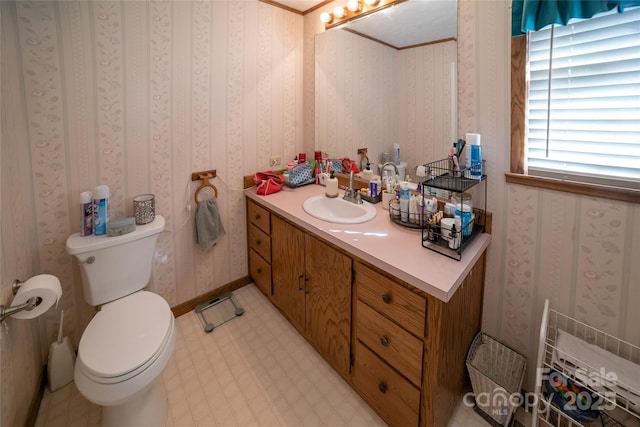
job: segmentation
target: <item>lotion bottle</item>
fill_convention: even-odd
[[[330,177],[326,181],[326,192],[325,194],[327,197],[334,198],[338,196],[338,179],[334,177],[334,171],[331,171]]]
[[[366,168],[362,171],[361,175],[364,180],[370,181],[372,180],[374,176],[373,172],[370,168],[370,163],[366,163]]]
[[[410,190],[407,182],[402,182],[401,184],[400,195],[399,200],[400,198],[400,206],[401,222],[408,222],[409,218]]]
[[[481,138],[480,134],[467,134],[466,136],[468,145],[470,149],[469,158],[469,177],[472,178],[481,180],[483,175],[482,164],[482,155]]]

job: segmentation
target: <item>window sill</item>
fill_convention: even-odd
[[[589,196],[640,204],[640,191],[636,190],[617,187],[610,187],[601,185],[587,184],[571,181],[565,181],[557,179],[542,177],[536,177],[522,174],[512,173],[505,173],[506,182],[509,183],[529,186],[582,195]]]

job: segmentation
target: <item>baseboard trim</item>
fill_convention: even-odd
[[[171,309],[173,313],[174,317],[178,317],[194,309],[196,305],[200,304],[224,293],[231,292],[251,283],[250,277],[248,275],[228,283],[204,294],[173,307]]]

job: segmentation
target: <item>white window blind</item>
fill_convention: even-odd
[[[640,8],[622,13],[609,13],[602,16],[534,32],[530,35],[528,71],[529,79],[527,145],[527,166],[529,175],[548,176],[569,180],[640,189]]]

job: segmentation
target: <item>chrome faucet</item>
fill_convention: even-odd
[[[393,162],[387,162],[383,164],[380,170],[380,172],[381,176],[384,170],[387,166],[393,166],[396,176],[399,175],[399,171],[395,163]],[[405,177],[400,177],[400,179],[403,179]]]
[[[350,170],[349,181],[349,187],[347,188],[343,187],[345,192],[343,199],[350,202],[358,204],[363,204],[361,197],[360,191],[354,188],[354,172]]]

